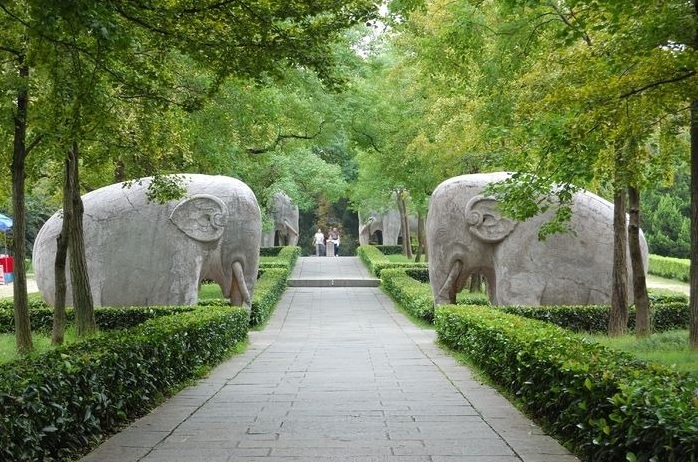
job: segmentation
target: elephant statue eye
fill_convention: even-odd
[[[471,213],[467,215],[467,220],[468,224],[472,226],[476,226],[480,224],[483,218],[480,212],[475,211],[471,211]]]
[[[221,213],[215,213],[211,215],[211,220],[215,227],[216,226],[225,226],[224,215]]]

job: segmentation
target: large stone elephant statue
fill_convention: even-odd
[[[502,216],[498,210],[496,200],[483,195],[483,190],[489,183],[504,180],[509,174],[501,172],[458,176],[445,181],[438,186],[432,195],[426,222],[427,246],[430,282],[436,305],[454,303],[456,294],[463,288],[469,275],[479,273],[487,278],[490,302],[496,305],[550,305],[609,304],[611,299],[613,255],[613,204],[589,192],[581,191],[573,197],[571,225],[573,233],[554,234],[541,241],[537,238],[540,226],[549,219],[553,210],[519,223]],[[648,253],[644,235],[640,234],[645,272],[647,268]]]
[[[400,214],[395,210],[391,210],[382,214],[375,212],[370,212],[366,218],[359,212],[359,227],[358,229],[360,245],[368,245],[370,240],[370,236],[377,231],[381,231],[382,235],[382,245],[397,245],[398,239],[402,234]],[[417,230],[417,217],[408,216],[408,221],[410,233],[416,236]]]
[[[145,178],[129,186],[119,183],[93,191],[83,196],[84,210],[83,220],[86,258],[92,296],[96,306],[192,305],[197,303],[200,282],[207,278],[219,284],[225,297],[234,305],[250,307],[258,270],[261,232],[261,214],[255,195],[245,183],[231,177],[190,174],[178,175],[186,192],[182,199],[161,203],[149,200],[146,193],[153,178]],[[53,306],[55,299],[54,263],[56,251],[56,239],[62,228],[62,215],[60,210],[46,222],[38,234],[34,245],[33,262],[38,289],[47,303]],[[72,304],[72,290],[68,276],[67,306]]]
[[[299,209],[286,194],[280,193],[276,193],[273,197],[273,204],[270,213],[270,217],[273,222],[273,229],[262,234],[262,247],[269,247],[274,246],[276,235],[278,231],[279,245],[286,246],[297,246],[299,238]]]

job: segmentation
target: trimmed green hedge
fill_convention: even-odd
[[[466,306],[443,306],[436,311],[435,321],[438,337],[442,343],[455,350],[462,351],[495,382],[517,396],[530,414],[565,442],[577,448],[586,460],[601,461],[641,460],[674,461],[695,461],[698,453],[698,380],[675,373],[664,367],[635,360],[629,355],[611,350],[584,340],[571,332],[544,322],[523,318],[486,307]]]
[[[374,269],[374,265],[379,263],[384,264],[389,264],[390,262],[381,251],[374,246],[368,245],[357,247],[357,255],[361,260],[367,267],[370,273],[377,276]]]
[[[150,319],[193,310],[193,307],[181,306],[153,306],[151,307],[122,307],[118,308],[98,307],[94,309],[96,322],[101,330],[111,330],[129,328]],[[53,309],[40,300],[30,302],[30,316],[32,331],[47,332],[51,331],[53,323]],[[8,307],[0,306],[0,333],[14,333],[15,329],[13,308],[11,302]],[[74,309],[70,306],[66,311],[67,322],[71,324],[74,320]]]
[[[578,306],[498,306],[497,309],[504,312],[551,323],[575,332],[604,333],[608,331],[610,309],[609,305],[582,305]],[[651,305],[651,321],[652,329],[657,332],[688,328],[690,312],[687,302],[663,302],[653,301]],[[636,312],[634,306],[629,309],[629,316],[628,329],[634,329]]]
[[[404,269],[395,268],[391,269],[385,269],[380,272],[381,283],[384,290],[390,294],[395,302],[414,316],[430,323],[433,323],[434,313],[434,307],[433,294],[430,285],[412,277],[410,273],[414,271],[421,272],[421,269]],[[487,294],[479,294],[463,291],[457,295],[457,304],[480,305],[489,305],[489,300]]]
[[[272,314],[286,287],[288,279],[301,251],[300,247],[280,246],[274,261],[260,264],[260,275],[255,285],[250,316],[250,327],[256,327],[264,325]],[[227,300],[219,299],[200,300],[199,305],[206,306],[223,306],[227,304]]]
[[[387,255],[398,255],[403,253],[403,249],[402,245],[375,245],[374,247],[378,249],[382,254]],[[412,248],[413,253],[416,253],[417,248],[414,245]]]
[[[250,326],[259,326],[264,325],[272,314],[286,287],[290,272],[290,268],[270,268],[265,271],[256,284],[252,302],[252,307],[250,317]]]
[[[296,246],[285,246],[283,247],[279,247],[265,248],[268,249],[275,249],[274,255],[265,255],[261,253],[259,254],[263,257],[274,257],[272,261],[261,259],[259,266],[260,268],[260,273],[269,268],[284,268],[292,269],[301,253],[301,248]]]
[[[283,246],[273,246],[271,247],[261,247],[260,250],[260,256],[265,257],[276,257],[283,248],[286,248]]]
[[[690,266],[690,260],[654,255],[650,255],[648,273],[654,275],[665,278],[679,280],[685,282],[689,282],[690,278],[689,272]]]
[[[155,406],[165,396],[227,356],[233,346],[246,339],[249,320],[246,310],[234,307],[216,308],[208,307],[150,320],[134,328],[96,337],[56,349],[32,359],[26,359],[0,365],[0,459],[23,461],[67,459],[81,454],[84,449]]]
[[[391,262],[379,249],[380,246],[369,246],[359,246],[357,249],[357,254],[367,267],[370,273],[379,278],[381,277],[381,272],[385,269],[402,268],[406,269],[413,268],[427,270],[428,266],[427,263],[405,262]]]
[[[402,269],[386,269],[380,272],[381,282],[382,286],[392,297],[398,304],[411,314],[432,324],[434,315],[434,305],[433,296],[429,285],[420,282],[411,277]]]

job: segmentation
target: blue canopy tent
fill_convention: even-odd
[[[7,254],[7,230],[11,229],[13,225],[13,221],[12,218],[2,214],[0,214],[0,231],[5,233],[3,244],[4,244],[4,250],[3,254]]]
[[[0,231],[5,232],[13,226],[13,222],[12,218],[2,214],[0,214]]]

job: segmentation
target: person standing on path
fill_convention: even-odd
[[[340,240],[340,235],[338,229],[334,226],[331,231],[329,233],[329,240],[330,244],[334,246],[334,250],[333,254],[335,257],[338,256],[338,251]]]
[[[325,237],[320,227],[315,234],[313,239],[313,243],[316,247],[316,256],[324,256],[325,252]]]

